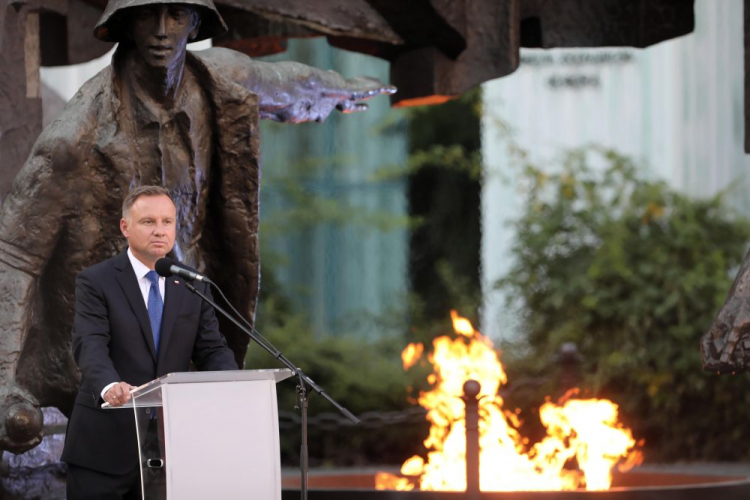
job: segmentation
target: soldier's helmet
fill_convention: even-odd
[[[94,36],[102,41],[113,42],[119,42],[123,40],[125,31],[127,27],[127,20],[123,15],[128,9],[148,5],[179,4],[194,8],[201,17],[201,24],[197,36],[191,42],[207,39],[223,34],[227,31],[227,26],[215,6],[212,0],[109,0],[101,18],[94,29]]]

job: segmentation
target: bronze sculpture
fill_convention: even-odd
[[[211,0],[111,0],[94,32],[98,39],[120,42],[111,65],[86,83],[66,107],[61,116],[42,132],[3,205],[0,215],[0,377],[0,448],[18,453],[37,445],[41,438],[42,421],[39,406],[55,406],[69,413],[78,383],[78,373],[70,353],[73,278],[80,269],[118,253],[125,244],[117,232],[120,203],[131,187],[143,184],[160,184],[170,190],[178,204],[178,230],[174,256],[210,274],[237,307],[252,320],[259,283],[258,228],[258,119],[265,118],[292,123],[324,120],[335,108],[345,112],[364,110],[361,100],[395,90],[370,78],[343,79],[340,75],[294,63],[262,63],[228,49],[211,49],[198,53],[186,52],[186,42],[213,37],[227,29]],[[227,325],[221,327],[240,365],[248,345],[245,336]]]
[[[745,256],[734,282],[722,307],[717,314],[709,330],[702,336],[700,345],[703,358],[703,366],[705,370],[727,373],[743,372],[750,370],[750,250]]]
[[[213,39],[213,45],[234,49],[253,57],[284,52],[288,38],[326,37],[333,46],[382,58],[391,63],[391,81],[400,88],[390,101],[397,107],[443,102],[483,82],[510,74],[518,68],[520,47],[559,48],[563,47],[646,46],[690,33],[694,25],[693,0],[653,0],[638,2],[630,0],[559,0],[555,2],[532,0],[414,0],[407,2],[398,0],[216,0],[216,6],[228,24],[229,32]],[[0,80],[0,157],[4,158],[0,176],[0,198],[4,198],[12,180],[27,157],[32,144],[42,130],[38,66],[54,66],[81,63],[103,55],[112,45],[92,38],[89,33],[107,5],[107,0],[0,0],[0,66],[5,72]],[[749,103],[744,116],[750,117]],[[747,36],[746,51],[750,44]]]

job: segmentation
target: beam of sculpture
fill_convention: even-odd
[[[94,32],[97,39],[119,43],[111,65],[86,83],[66,107],[59,118],[43,131],[4,202],[0,220],[0,448],[18,453],[37,445],[41,439],[42,419],[39,406],[55,406],[69,413],[78,385],[78,373],[70,352],[74,279],[80,269],[118,253],[125,245],[117,230],[121,202],[131,188],[146,183],[166,186],[176,201],[178,220],[174,256],[212,276],[234,305],[252,321],[259,286],[258,197],[260,167],[258,157],[258,119],[264,118],[285,122],[322,121],[335,109],[347,112],[363,110],[362,99],[393,92],[394,88],[365,77],[350,79],[292,62],[262,63],[231,50],[218,48],[195,53],[186,52],[187,38],[195,41],[216,36],[227,29],[211,0],[111,0]],[[226,323],[221,327],[241,366],[247,347],[246,337]],[[194,22],[187,36],[182,36],[169,26]]]
[[[273,49],[280,33],[289,37],[325,35],[331,45],[380,57],[391,62],[391,80],[399,89],[392,102],[400,107],[442,102],[459,95],[482,82],[512,74],[519,66],[519,47],[538,47],[542,48],[623,46],[644,47],[692,32],[694,24],[693,0],[653,0],[643,1],[621,0],[409,0],[217,0],[220,11],[226,11],[230,20],[230,34],[215,40],[216,44],[244,50]]]

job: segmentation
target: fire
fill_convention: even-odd
[[[457,337],[443,336],[433,340],[434,351],[427,357],[435,370],[427,379],[433,387],[431,391],[421,393],[418,402],[428,411],[427,418],[431,423],[430,434],[424,442],[427,452],[426,460],[419,456],[412,457],[403,464],[400,476],[380,472],[376,478],[377,489],[412,490],[417,483],[421,490],[462,491],[466,489],[465,464],[465,406],[461,399],[464,381],[471,379],[480,381],[480,490],[485,491],[572,490],[584,487],[588,490],[607,490],[611,484],[611,469],[620,462],[621,471],[639,462],[640,456],[630,430],[623,427],[617,420],[618,405],[603,399],[575,399],[576,392],[571,391],[557,404],[547,402],[540,409],[540,418],[547,431],[547,436],[531,447],[519,431],[521,424],[517,414],[503,409],[503,401],[497,392],[508,379],[490,340],[474,329],[469,321],[452,310],[451,315]],[[402,353],[404,368],[408,369],[418,361],[424,352],[422,344],[410,344]],[[564,466],[575,458],[580,470],[568,469]]]
[[[420,359],[423,353],[424,349],[423,345],[420,343],[411,343],[403,350],[402,355],[402,359],[404,370],[408,370],[412,366]]]
[[[456,311],[452,310],[450,313],[454,329],[456,333],[469,337],[471,337],[474,335],[475,331],[469,320],[465,318],[460,317]]]

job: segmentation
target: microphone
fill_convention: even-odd
[[[164,277],[169,277],[173,275],[176,275],[188,281],[199,281],[209,283],[213,283],[207,277],[187,269],[183,267],[171,259],[166,257],[156,260],[155,267],[156,273]]]

